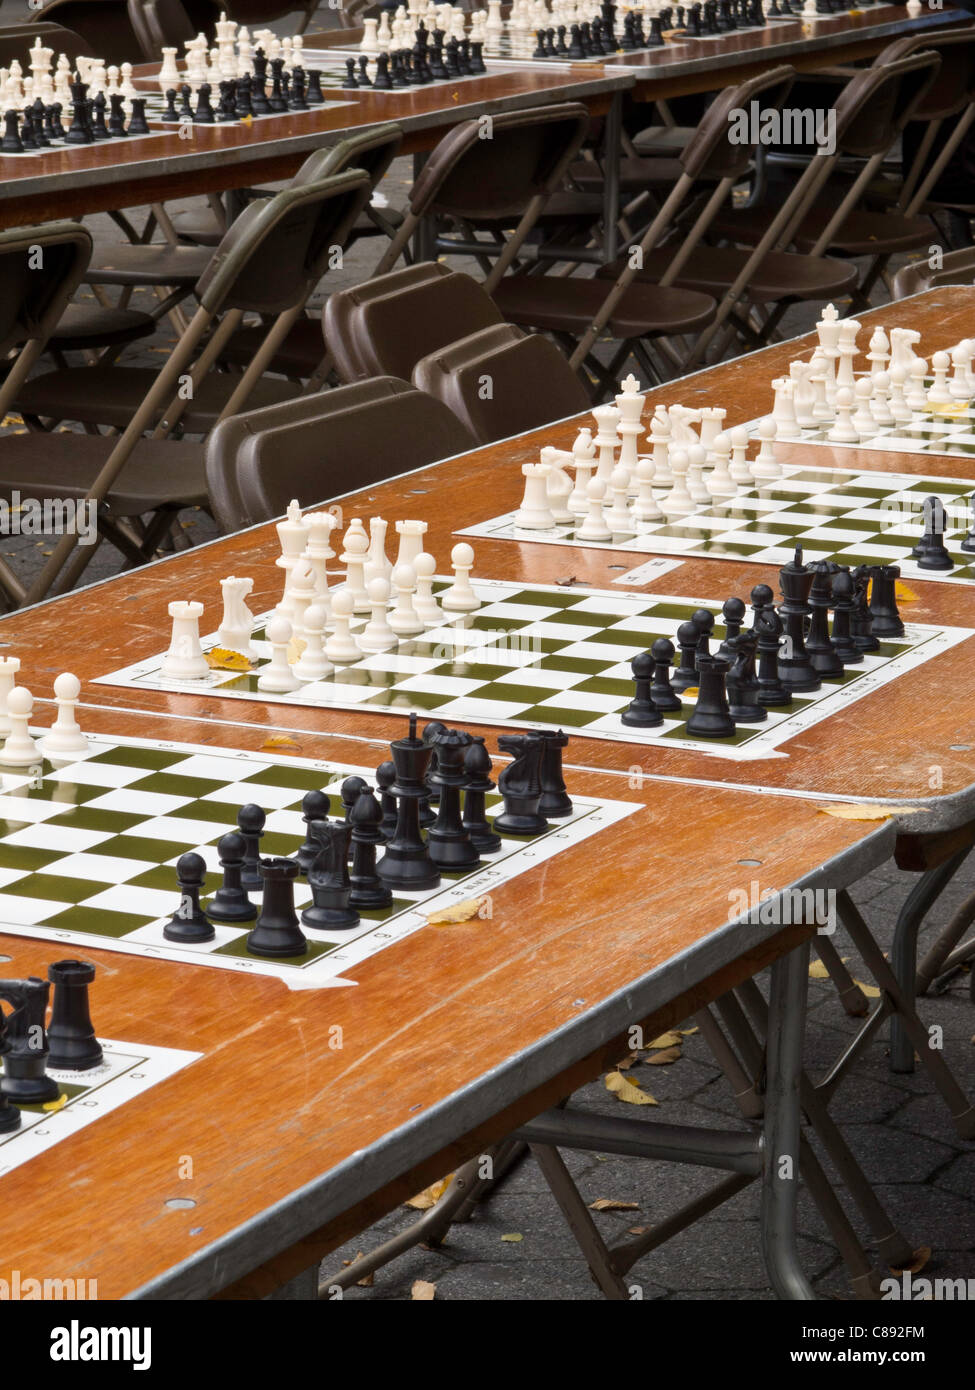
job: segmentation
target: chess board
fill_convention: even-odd
[[[580,539],[575,525],[558,525],[546,530],[519,529],[514,523],[514,511],[456,532],[467,537],[590,547],[640,553],[750,561],[780,566],[792,559],[796,544],[802,544],[805,563],[831,559],[844,565],[898,564],[904,577],[975,585],[975,555],[959,550],[969,525],[966,499],[975,491],[973,481],[783,464],[782,477],[741,490],[735,497],[700,505],[694,513],[674,522],[644,523],[640,532],[618,532],[605,542]],[[921,570],[910,554],[923,532],[921,505],[928,495],[940,496],[948,514],[945,542],[956,567],[950,571]]]
[[[60,954],[99,948],[281,978],[292,988],[314,988],[347,981],[345,971],[425,925],[427,913],[491,891],[521,872],[580,843],[640,808],[635,802],[577,799],[572,817],[552,821],[548,832],[531,838],[504,838],[500,850],[482,856],[482,867],[466,874],[443,873],[439,889],[396,897],[390,908],[365,912],[358,927],[328,933],[303,926],[309,944],[305,955],[289,960],[268,960],[248,954],[245,937],[255,923],[215,924],[215,940],[190,947],[166,941],[162,930],[181,900],[174,869],[180,855],[192,849],[203,857],[209,870],[202,902],[221,884],[216,842],[233,827],[240,806],[256,802],[268,815],[260,852],[267,856],[291,856],[306,837],[300,802],[307,790],[326,790],[341,811],[338,789],[346,776],[361,775],[374,784],[374,769],[336,763],[133,739],[111,740],[93,734],[88,753],[76,761],[0,773],[0,931],[58,942]],[[294,898],[298,912],[313,901],[306,881],[298,879]],[[487,818],[501,809],[501,798],[494,792],[487,797]]]
[[[724,596],[705,600],[475,579],[473,587],[482,605],[475,614],[398,642],[396,648],[370,655],[288,695],[261,692],[257,679],[271,652],[264,635],[265,614],[255,626],[254,643],[260,658],[255,670],[243,674],[214,669],[200,681],[171,681],[160,675],[161,654],[98,678],[96,683],[306,706],[410,713],[452,724],[467,722],[525,729],[561,727],[581,735],[644,745],[658,743],[736,761],[776,756],[779,745],[830,714],[972,635],[969,629],[911,625],[903,639],[883,643],[881,649],[814,693],[795,696],[791,710],[772,711],[761,725],[740,725],[730,739],[712,740],[688,735],[686,725],[693,707],[693,695],[685,696],[683,710],[667,717],[656,729],[630,729],[619,716],[635,693],[629,661],[663,635],[675,641],[677,628],[702,606],[719,615]],[[204,651],[216,646],[215,634],[203,640]],[[715,637],[724,636],[724,627],[716,621]]]
[[[57,152],[71,154],[80,150],[91,150],[95,144],[78,145],[69,143],[63,139],[54,139],[41,148],[25,149],[21,151],[0,151],[0,159],[9,158],[20,160],[39,157]],[[168,129],[150,129],[147,133],[119,136],[97,142],[101,146],[117,148],[121,151],[129,149],[133,143],[151,141],[169,133]],[[147,120],[156,121],[155,117],[147,103]],[[67,129],[67,122],[63,119],[62,123]]]
[[[0,1134],[0,1178],[175,1074],[204,1054],[169,1048],[100,1039],[104,1058],[99,1065],[84,1071],[63,1071],[48,1067],[47,1075],[58,1083],[62,1099],[43,1105],[17,1105],[21,1112],[21,1125],[17,1130]],[[0,1074],[4,1067],[0,1056]]]
[[[781,440],[785,444],[811,444],[830,448],[940,455],[971,460],[975,455],[975,402],[960,402],[955,408],[936,413],[930,411],[915,413],[913,421],[887,426],[876,426],[874,431],[854,444],[842,444],[828,438],[827,433],[832,426],[828,423],[820,427],[802,428],[794,438]],[[757,438],[758,419],[747,424],[751,438]],[[969,482],[969,492],[975,490],[975,482]]]
[[[184,122],[167,119],[165,115],[167,102],[164,95],[157,91],[147,91],[145,95],[147,120],[165,128],[152,132],[156,134],[169,133]],[[354,105],[354,101],[331,99],[311,107],[306,111],[272,112],[247,118],[252,122],[259,123],[274,117],[302,118],[327,109],[332,110],[342,106]],[[331,68],[322,72],[321,85],[323,90],[339,92],[345,74],[345,66],[333,62]],[[220,122],[224,125],[233,125],[239,122]],[[196,101],[191,98],[191,103],[195,110]]]

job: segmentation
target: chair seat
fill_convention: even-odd
[[[585,333],[606,297],[609,287],[603,279],[508,276],[502,279],[492,296],[507,321],[524,326],[579,335]],[[611,335],[622,340],[648,336],[677,334],[694,331],[704,327],[713,319],[717,305],[711,296],[690,290],[634,283],[627,291],[606,329]]]
[[[223,237],[225,229],[210,207],[184,209],[173,213],[170,218],[173,228],[179,237],[196,246],[215,247]]]
[[[37,499],[84,499],[117,440],[113,438],[62,432],[48,434],[31,432],[5,437],[0,455],[0,496],[16,490]],[[107,500],[110,513],[118,517],[142,516],[165,505],[208,506],[203,444],[154,440],[139,440],[132,457],[127,461]]]
[[[919,217],[908,218],[889,211],[873,212],[857,210],[852,211],[831,241],[829,249],[851,255],[875,255],[927,246],[931,238],[931,223]],[[723,211],[712,224],[711,232],[742,244],[755,244],[762,236],[778,210],[777,206]],[[807,214],[793,238],[793,243],[800,252],[810,252],[836,210],[829,202],[821,202]]]
[[[75,303],[69,303],[60,319],[56,329],[48,341],[48,347],[54,351],[63,352],[121,346],[154,333],[157,325],[150,315],[136,310]]]
[[[122,244],[95,256],[84,277],[88,284],[131,286],[149,286],[162,285],[192,289],[212,260],[211,252],[203,247],[187,246],[173,246],[165,243],[146,245]]]
[[[675,183],[683,171],[680,161],[676,158],[664,157],[638,157],[623,157],[619,162],[619,185],[623,191],[640,191],[652,186],[664,186],[668,188]],[[571,165],[570,178],[583,190],[601,189],[604,182],[604,173],[601,167],[593,162],[581,161]]]
[[[285,376],[306,378],[311,375],[325,354],[321,318],[301,318],[292,327],[267,370]],[[221,355],[221,361],[238,366],[247,367],[267,334],[267,326],[257,325],[239,330],[231,336]]]
[[[689,143],[697,128],[692,126],[664,126],[659,125],[646,128],[632,137],[632,144],[639,154],[644,156],[662,154],[667,155],[679,152]]]
[[[829,258],[816,258],[788,253],[775,252],[767,254],[758,270],[751,273],[743,293],[755,302],[771,302],[790,299],[817,299],[843,295],[850,291],[857,281],[857,267]],[[695,290],[721,298],[738,277],[752,252],[742,249],[699,247],[690,255],[675,283],[681,287]],[[668,247],[645,255],[643,271],[637,273],[637,280],[658,281],[664,273],[674,254]],[[603,268],[598,273],[600,278],[614,279],[624,267],[625,259]]]
[[[153,369],[109,366],[57,370],[32,379],[24,385],[11,408],[31,415],[125,429],[158,375]],[[192,401],[187,403],[181,418],[184,429],[192,433],[203,433],[212,428],[240,379],[237,375],[212,373],[205,377]],[[294,398],[301,391],[296,385],[277,379],[261,378],[248,396],[248,410]]]

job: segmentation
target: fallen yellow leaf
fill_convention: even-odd
[[[522,1242],[524,1238],[521,1233],[505,1233],[500,1238],[502,1242],[511,1243],[518,1243]]]
[[[633,1066],[639,1059],[639,1054],[636,1052],[631,1052],[629,1055],[617,1063],[617,1070],[622,1071],[627,1070]]]
[[[909,1263],[902,1265],[890,1265],[891,1270],[895,1273],[905,1272],[916,1274],[922,1270],[930,1260],[932,1253],[932,1247],[923,1246],[915,1250]]]
[[[816,807],[819,812],[841,819],[852,821],[879,821],[892,818],[896,815],[915,814],[927,808],[911,807],[890,807],[867,804],[834,804]]]
[[[490,914],[490,899],[486,894],[477,898],[467,899],[427,915],[427,923],[433,925],[461,923],[477,917],[485,920]]]
[[[406,1201],[405,1205],[417,1210],[428,1210],[434,1206],[446,1189],[453,1175],[449,1174]]]
[[[428,1281],[420,1280],[416,1280],[411,1287],[411,1301],[434,1301],[436,1290],[436,1285]]]
[[[225,648],[215,648],[205,655],[208,666],[212,669],[235,671],[246,671],[252,669],[252,663],[242,654]]]
[[[681,1034],[676,1031],[671,1031],[660,1035],[646,1046],[650,1049],[662,1049],[680,1045],[681,1041]]]
[[[261,751],[271,750],[281,748],[292,748],[299,749],[301,745],[298,742],[287,735],[272,735],[261,746]]]
[[[297,637],[292,637],[288,644],[287,651],[287,659],[289,664],[293,665],[299,661],[307,645],[305,639]]]
[[[854,979],[854,984],[858,985],[865,996],[869,998],[879,998],[881,994],[881,990],[875,986],[867,984],[861,981]]]
[[[808,970],[808,978],[818,980],[824,980],[829,978],[828,970],[821,961],[817,960],[810,963]]]
[[[667,1048],[661,1049],[645,1059],[646,1064],[655,1066],[672,1064],[682,1057],[682,1052],[680,1046],[673,1046]]]
[[[619,1100],[629,1104],[640,1105],[657,1105],[658,1103],[650,1094],[643,1091],[635,1081],[616,1071],[607,1074],[605,1078],[605,1086],[607,1090],[616,1095]]]
[[[628,1202],[605,1198],[599,1199],[589,1204],[589,1209],[595,1211],[622,1211],[639,1210],[639,1204],[634,1202]]]
[[[684,1029],[678,1030],[682,1036],[691,1036],[695,1034],[699,1031],[699,1028],[696,1026],[689,1029]]]
[[[898,600],[906,602],[918,601],[918,594],[901,581],[895,581],[895,595]]]
[[[57,1099],[43,1104],[42,1108],[45,1112],[54,1113],[62,1109],[67,1103],[68,1098],[65,1093],[61,1093]]]

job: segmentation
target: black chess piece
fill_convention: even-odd
[[[819,561],[812,564],[813,580],[809,593],[809,603],[811,614],[808,631],[805,635],[805,646],[811,665],[821,680],[831,681],[843,675],[843,664],[830,638],[829,627],[829,612],[832,600],[832,585],[833,579],[828,561]]]
[[[970,511],[971,519],[971,523],[969,529],[959,545],[959,549],[966,553],[975,553],[975,493],[972,493],[967,500]]]
[[[543,29],[535,30],[536,46],[532,54],[532,59],[545,59],[548,55],[546,45],[546,35]]]
[[[319,930],[347,929],[358,925],[360,918],[358,912],[351,906],[352,884],[349,873],[348,854],[353,827],[346,823],[317,822],[313,828],[313,834],[321,846],[320,853],[309,873],[308,880],[314,903],[302,912],[302,923]]]
[[[119,93],[113,93],[110,97],[110,114],[107,127],[111,136],[118,138],[126,136],[124,97]]]
[[[7,154],[19,154],[24,152],[24,147],[20,137],[20,112],[10,109],[4,115],[4,133],[0,145],[0,153]]]
[[[178,122],[180,118],[176,106],[177,91],[171,88],[165,92],[165,97],[166,105],[163,113],[162,120],[168,122]]]
[[[675,646],[668,638],[658,638],[653,642],[650,651],[654,664],[650,693],[654,704],[661,713],[670,713],[679,712],[682,708],[682,702],[673,689],[671,683],[672,665],[675,653]]]
[[[376,59],[376,72],[373,82],[374,90],[390,90],[393,86],[390,76],[390,55],[381,52]]]
[[[392,891],[379,876],[376,868],[376,847],[385,843],[382,827],[383,814],[381,804],[367,786],[357,799],[350,816],[352,852],[350,905],[356,909],[379,909],[392,905]]]
[[[793,560],[779,570],[783,601],[779,609],[784,628],[784,638],[780,648],[778,664],[780,681],[792,692],[814,691],[820,688],[821,682],[808,656],[804,639],[806,617],[811,611],[807,601],[814,578],[813,571],[802,563],[802,546],[797,544]]]
[[[501,735],[498,740],[499,749],[512,755],[513,761],[504,767],[498,777],[498,788],[504,800],[504,810],[494,821],[495,830],[502,835],[531,836],[543,833],[549,829],[548,823],[538,810],[541,797],[541,762],[544,749],[544,742],[536,732],[517,735]]]
[[[244,868],[246,848],[244,837],[240,833],[232,831],[223,835],[217,842],[217,850],[223,874],[221,886],[207,904],[205,910],[208,917],[215,922],[239,922],[253,920],[257,915],[257,908],[250,900],[241,883],[241,876]]]
[[[731,716],[726,688],[727,663],[719,657],[699,654],[697,658],[698,674],[698,693],[695,705],[687,721],[686,731],[691,737],[720,738],[732,737],[735,731],[735,723]]]
[[[310,69],[306,71],[307,84],[304,98],[309,106],[315,106],[324,104],[325,100],[321,85],[322,72],[317,69]],[[258,112],[255,106],[255,115]]]
[[[282,87],[284,63],[282,58],[272,59],[270,64],[272,77],[272,84],[271,93],[267,97],[268,106],[272,112],[279,112],[287,110],[287,103],[283,95]],[[351,59],[346,62],[347,69],[352,79],[351,84],[347,81],[343,83],[343,87],[358,87],[354,76],[355,60]]]
[[[851,616],[851,636],[854,644],[859,651],[863,652],[879,650],[880,642],[872,632],[872,617],[868,602],[868,594],[872,567],[863,565],[852,570],[852,577],[854,585],[853,608]]]
[[[51,138],[46,128],[44,102],[38,97],[32,104],[32,115],[35,137],[39,144],[48,148],[52,143]]]
[[[943,502],[938,496],[925,498],[922,508],[924,523],[924,533],[915,551],[918,567],[922,569],[942,571],[954,569],[954,563],[944,543],[944,534],[946,526],[946,514]]]
[[[851,621],[854,610],[855,596],[854,579],[847,567],[837,567],[832,577],[832,595],[834,616],[831,639],[835,652],[844,666],[858,664],[864,660],[864,653],[853,640],[851,629]]]
[[[571,24],[569,29],[570,37],[570,41],[567,54],[568,58],[578,60],[584,58],[585,54],[581,40],[581,28],[579,24]]]
[[[344,821],[349,822],[352,810],[362,792],[368,789],[368,785],[363,778],[356,776],[350,776],[342,781],[340,794],[342,805],[344,809]]]
[[[312,827],[314,823],[327,820],[330,809],[330,799],[323,791],[313,790],[306,793],[302,799],[302,815],[306,828],[306,838],[297,850],[296,857],[301,875],[306,876],[318,855],[320,848],[319,842],[312,835]]]
[[[206,865],[201,855],[192,852],[181,855],[176,864],[176,876],[181,895],[179,904],[168,923],[163,927],[163,935],[167,940],[185,944],[203,943],[214,939],[215,932],[200,904],[200,894],[205,883]]]
[[[712,635],[715,623],[715,615],[710,609],[699,608],[691,616],[691,620],[699,628],[699,634],[697,646],[697,656],[710,655],[710,639]]]
[[[731,717],[736,725],[740,723],[750,724],[764,722],[768,716],[767,709],[759,700],[760,688],[755,669],[758,635],[752,632],[738,634],[729,640],[731,664],[726,677],[726,689]]]
[[[48,144],[53,144],[54,141],[59,138],[55,131],[54,122],[54,110],[52,105],[43,106],[42,127],[45,139]],[[111,120],[108,127],[111,131]]]
[[[444,31],[440,29],[434,29],[432,37],[432,45],[429,52],[428,63],[431,76],[434,80],[443,80],[448,76],[444,65],[443,50],[444,40],[446,36]],[[481,45],[476,45],[479,50]]]
[[[701,633],[696,621],[690,620],[677,627],[677,637],[681,655],[679,666],[671,678],[671,687],[680,693],[698,684],[696,662],[698,644]]]
[[[87,962],[69,959],[56,962],[48,967],[48,982],[53,985],[52,1013],[47,1035],[49,1052],[47,1065],[56,1070],[84,1071],[99,1065],[103,1059],[103,1051],[97,1039],[90,1015],[88,991],[95,977],[95,966]]]
[[[638,653],[630,662],[636,689],[634,698],[622,712],[620,717],[623,724],[629,727],[659,727],[663,722],[663,718],[652,697],[651,690],[654,667],[654,661],[650,651]]]
[[[438,736],[446,731],[446,725],[439,721],[431,721],[424,726],[420,735],[423,741],[431,750],[431,756],[425,776],[426,793],[419,809],[421,827],[427,827],[435,822],[436,813],[430,808],[438,803],[439,787],[434,777],[437,767],[437,750],[436,743]]]
[[[91,104],[92,112],[92,133],[96,141],[109,140],[111,136],[106,123],[107,100],[104,92],[98,92]]]
[[[67,135],[60,120],[63,108],[60,102],[53,102],[49,108],[51,129],[53,138],[57,140],[64,140]]]
[[[542,788],[539,810],[544,817],[562,818],[573,815],[573,804],[567,793],[562,768],[563,751],[569,744],[569,735],[560,729],[539,731],[544,744],[540,772]]]
[[[638,50],[645,49],[648,45],[648,41],[643,26],[643,17],[641,12],[637,11],[634,15],[634,24],[633,28],[634,44],[634,48]]]
[[[395,50],[390,53],[390,63],[389,67],[390,85],[391,89],[398,89],[408,85],[403,69],[403,56],[401,50]],[[373,84],[375,88],[380,86],[378,81]]]
[[[306,95],[307,83],[306,72],[302,66],[298,65],[293,69],[292,78],[292,86],[289,105],[291,110],[304,111],[311,109]],[[367,59],[360,57],[360,86],[371,86],[366,71]]]
[[[263,878],[260,868],[260,841],[263,835],[266,818],[264,811],[257,805],[250,803],[240,809],[237,816],[237,823],[245,841],[245,863],[241,875],[241,885],[246,890],[261,890],[263,886]]]
[[[133,97],[131,101],[131,111],[127,134],[131,136],[138,135],[145,135],[150,133],[146,117],[146,98]]]
[[[215,123],[215,114],[210,100],[211,92],[210,84],[203,82],[198,89],[197,98],[197,106],[193,116],[194,123],[203,123],[208,124]]]
[[[22,113],[21,140],[25,150],[33,150],[39,147],[35,133],[33,111],[30,105],[24,107]]]
[[[300,928],[294,905],[294,887],[299,871],[296,861],[286,858],[268,858],[260,861],[263,884],[262,906],[256,925],[246,938],[247,949],[250,953],[267,958],[291,958],[305,954],[307,947],[307,940]]]
[[[190,122],[193,118],[193,109],[191,103],[192,88],[186,83],[180,85],[179,91],[180,105],[178,111],[178,117],[181,123]]]
[[[646,48],[664,46],[665,42],[663,35],[663,24],[660,16],[652,16],[650,19],[650,32],[646,40]]]
[[[732,596],[725,600],[722,610],[722,616],[725,628],[725,635],[718,648],[717,654],[724,659],[731,659],[732,648],[731,643],[741,632],[746,613],[746,605],[741,598]]]
[[[395,833],[397,818],[397,805],[395,796],[390,792],[396,777],[395,765],[390,761],[385,761],[376,768],[375,779],[380,795],[380,801],[383,813],[382,827],[384,839],[388,840]]]
[[[259,68],[256,56],[253,63],[253,71],[250,96],[252,113],[256,117],[271,114],[271,110],[266,91],[266,80],[267,62],[266,57]],[[308,76],[316,78],[314,86],[317,90],[317,100],[320,105],[324,100],[320,86],[320,74],[315,73]],[[307,98],[311,103],[313,86],[310,81]]]
[[[46,1072],[49,1056],[45,1022],[50,984],[35,977],[22,980],[0,980],[0,997],[13,1006],[13,1011],[6,1019],[6,1045],[3,1055],[3,1075],[0,1081],[0,1092],[16,1106],[48,1103],[59,1098],[60,1090],[57,1084]]]
[[[631,11],[625,15],[624,19],[623,32],[620,45],[624,51],[632,51],[637,47],[635,37],[635,14]]]
[[[424,780],[432,750],[416,736],[417,717],[411,713],[408,737],[391,742],[391,749],[397,777],[389,791],[397,798],[397,820],[395,830],[377,867],[379,875],[395,890],[421,891],[439,887],[440,875],[434,866],[420,828],[419,807],[427,792]]]
[[[492,829],[485,812],[485,797],[496,786],[490,778],[492,763],[483,736],[472,735],[464,756],[464,787],[463,824],[475,849],[480,853],[495,852],[501,848],[501,838]]]
[[[877,638],[904,636],[904,626],[899,614],[896,602],[896,584],[901,572],[898,565],[871,566],[871,578],[869,608],[871,616],[871,627],[872,635]]]
[[[224,80],[219,83],[219,100],[214,112],[215,121],[222,123],[236,121],[235,83],[229,80]]]
[[[431,775],[431,781],[439,791],[439,810],[435,822],[428,828],[427,841],[430,858],[439,869],[446,871],[470,870],[479,866],[479,855],[462,820],[460,792],[466,781],[463,764],[471,736],[462,730],[445,729],[433,736],[433,746],[436,757],[436,769]]]
[[[768,593],[768,601],[757,605],[753,630],[756,634],[758,662],[757,669],[758,692],[756,697],[759,704],[768,708],[784,708],[792,705],[792,695],[779,678],[779,654],[783,631],[783,622],[772,601],[772,591],[768,586],[760,585],[751,590],[754,603],[757,595]]]
[[[66,142],[70,144],[85,144],[94,143],[94,137],[89,126],[87,100],[87,84],[80,82],[70,84],[73,112],[71,124],[65,135]]]
[[[249,74],[245,74],[237,79],[234,92],[235,100],[235,114],[238,119],[245,119],[253,116],[252,97],[252,80]],[[291,109],[308,109],[303,106],[296,108],[292,96]]]
[[[459,46],[456,37],[450,37],[444,45],[444,65],[448,77],[455,77],[460,75],[459,54]]]

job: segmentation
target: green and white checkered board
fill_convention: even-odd
[[[514,511],[456,532],[468,537],[578,546],[641,553],[751,561],[779,566],[792,559],[796,544],[802,543],[804,561],[833,560],[845,565],[899,564],[903,576],[975,585],[975,556],[958,549],[967,531],[966,500],[975,490],[975,481],[784,465],[782,477],[741,490],[734,498],[703,504],[679,522],[644,523],[639,533],[619,532],[604,542],[579,539],[574,525],[559,525],[546,530],[524,530],[514,526]],[[923,532],[921,505],[928,495],[940,496],[948,514],[945,541],[956,567],[947,572],[920,570],[910,554]]]
[[[100,1039],[104,1058],[98,1066],[84,1071],[65,1071],[49,1068],[47,1075],[57,1083],[66,1103],[52,1102],[54,1108],[39,1105],[21,1106],[21,1124],[18,1130],[0,1134],[0,1177],[77,1132],[176,1073],[204,1054],[194,1052]],[[0,1056],[0,1073],[4,1066]]]
[[[805,443],[837,449],[850,448],[858,450],[940,455],[970,460],[975,458],[975,406],[969,402],[961,402],[956,406],[943,412],[915,412],[913,420],[887,426],[875,425],[873,430],[854,444],[837,443],[827,437],[830,423],[817,427],[803,427],[793,438],[783,439],[783,443]],[[757,438],[760,419],[746,423],[751,438]],[[857,373],[857,378],[867,374]]]
[[[764,724],[740,725],[730,740],[708,740],[686,734],[694,697],[684,697],[684,709],[654,729],[629,729],[619,716],[635,693],[629,661],[661,635],[675,640],[678,626],[703,606],[720,615],[722,600],[607,592],[579,587],[522,586],[512,582],[480,579],[472,584],[483,605],[475,614],[398,643],[395,649],[370,655],[292,693],[277,696],[258,690],[259,670],[242,675],[213,669],[200,681],[178,682],[160,676],[160,655],[99,678],[99,683],[131,688],[211,694],[286,704],[408,714],[411,710],[446,723],[481,723],[522,729],[559,727],[589,736],[644,745],[658,743],[739,761],[773,756],[779,745],[853,700],[902,675],[971,634],[969,629],[911,625],[904,639],[888,643],[811,696],[795,696],[791,710],[770,712]],[[262,666],[270,657],[261,619],[254,633]],[[213,635],[203,642],[205,650],[217,644]],[[722,638],[725,629],[717,622],[714,634]]]
[[[94,947],[282,978],[294,989],[332,984],[350,968],[424,925],[427,913],[493,889],[530,867],[582,842],[638,809],[636,803],[589,799],[576,801],[573,816],[552,823],[548,832],[530,839],[504,839],[500,850],[483,856],[482,867],[465,875],[444,874],[440,889],[398,897],[390,908],[364,913],[357,928],[328,933],[303,927],[309,942],[305,956],[286,961],[268,961],[248,953],[245,938],[255,923],[215,924],[215,940],[191,947],[166,941],[162,930],[181,900],[174,873],[178,857],[192,849],[205,859],[209,875],[203,900],[220,885],[217,839],[236,826],[237,810],[246,803],[258,803],[268,815],[260,851],[269,856],[292,856],[306,835],[300,804],[306,791],[322,789],[333,797],[332,809],[341,812],[340,784],[348,775],[361,775],[374,784],[373,768],[294,758],[282,763],[271,755],[140,740],[111,740],[91,735],[89,752],[79,760],[0,774],[0,931],[54,941],[75,951]],[[298,879],[294,898],[299,911],[313,900],[306,881]],[[500,796],[488,796],[488,814],[501,809]]]

